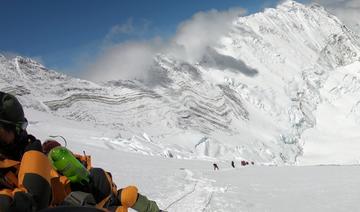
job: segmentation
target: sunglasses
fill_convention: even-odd
[[[0,118],[0,122],[6,124],[10,125],[15,126],[15,130],[18,136],[22,131],[25,131],[28,125],[28,122],[26,118],[25,117],[25,121],[21,122],[18,122],[16,123],[1,119]]]

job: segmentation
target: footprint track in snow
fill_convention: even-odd
[[[176,199],[168,204],[168,206],[164,209],[171,211],[189,211],[198,212],[196,211],[202,212],[209,211],[209,208],[214,195],[217,192],[225,192],[224,188],[215,187],[211,184],[215,181],[205,178],[195,178],[193,172],[187,169],[182,169],[186,174],[184,178],[191,186],[187,186],[187,191],[185,191],[180,195],[178,194]]]

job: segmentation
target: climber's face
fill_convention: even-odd
[[[15,133],[13,131],[4,129],[5,128],[0,127],[0,143],[6,144],[10,144],[14,142],[15,140]]]

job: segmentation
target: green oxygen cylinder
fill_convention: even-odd
[[[54,169],[60,173],[65,176],[73,183],[79,183],[83,185],[87,184],[90,180],[88,171],[81,162],[77,159],[75,157],[71,152],[71,151],[64,147],[59,146],[54,148],[49,152],[48,157]]]

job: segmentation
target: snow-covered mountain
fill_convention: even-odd
[[[334,16],[318,5],[307,6],[291,1],[287,1],[274,9],[267,9],[263,12],[244,17],[238,17],[232,21],[231,29],[222,36],[214,46],[209,46],[201,59],[195,62],[186,62],[164,52],[158,53],[151,68],[157,86],[134,81],[116,80],[100,84],[74,78],[49,70],[33,60],[21,57],[9,58],[0,55],[0,90],[17,94],[30,114],[41,114],[46,116],[72,120],[81,124],[75,126],[94,126],[101,131],[112,131],[111,136],[98,136],[97,140],[106,142],[110,145],[117,145],[126,150],[140,152],[146,154],[182,158],[194,158],[244,159],[264,163],[282,164],[296,162],[299,156],[305,155],[308,142],[313,155],[322,148],[322,144],[316,143],[320,136],[332,138],[332,133],[337,135],[336,140],[346,139],[351,134],[352,142],[359,136],[354,133],[360,125],[360,97],[358,93],[360,86],[360,38],[353,33]],[[351,132],[332,132],[351,125]],[[350,157],[338,159],[348,162],[357,157],[355,151]],[[312,155],[304,162],[319,159]],[[37,124],[36,115],[33,115],[33,127]],[[334,119],[335,114],[342,119]],[[345,98],[346,102],[340,103]]]

